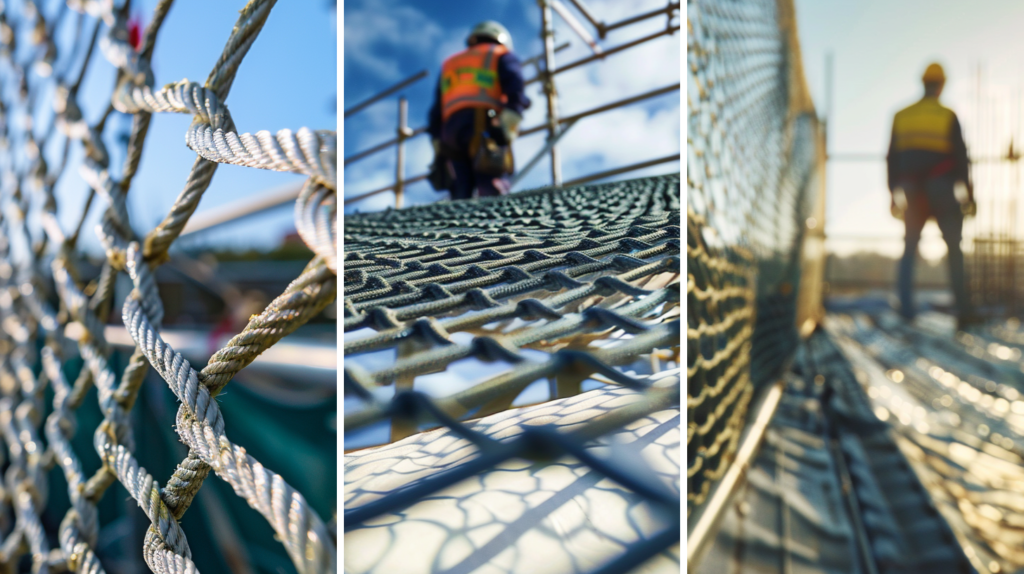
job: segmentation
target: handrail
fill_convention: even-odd
[[[746,431],[734,461],[709,498],[707,504],[701,511],[687,537],[687,569],[695,572],[703,557],[712,544],[720,522],[737,489],[742,484],[748,470],[753,464],[767,431],[769,425],[781,400],[783,392],[783,381],[778,381],[758,396],[758,404],[753,410],[756,415],[752,423]]]
[[[344,167],[352,163],[396,144],[399,142],[399,138],[396,137],[361,152],[359,152],[343,160]],[[412,131],[410,136],[403,138],[407,139],[426,133],[427,127],[423,126]]]
[[[385,192],[394,190],[396,184],[392,183],[387,186],[367,192],[353,198],[344,199],[344,205],[348,205],[375,195]],[[406,185],[426,179],[430,174],[426,173],[403,180]]]
[[[554,73],[556,75],[566,71],[592,62],[596,60],[603,60],[605,57],[625,50],[666,35],[671,35],[680,29],[680,25],[676,24],[667,28],[667,29],[606,50],[601,54],[591,55],[571,63],[559,66]],[[541,80],[541,74],[525,82],[526,86]]]
[[[564,124],[570,122],[574,122],[580,119],[606,111],[648,99],[674,91],[681,89],[681,83],[680,83],[656,89],[649,92],[600,106],[596,108],[558,119],[560,124]],[[520,131],[520,136],[524,136],[547,129],[547,125],[540,125]]]
[[[544,146],[515,174],[510,183],[510,189],[513,189],[537,164],[543,156],[547,154],[554,145],[565,135],[575,122],[575,120],[565,122],[557,134],[552,138],[549,137]]]
[[[680,3],[670,4],[667,7],[658,9],[626,19],[616,23],[608,25],[603,24],[598,28],[600,37],[603,39],[607,32],[641,21],[667,13],[671,17],[672,13],[680,9]]]
[[[581,177],[564,183],[564,185],[576,185],[602,179],[616,175],[656,165],[673,161],[677,161],[681,158],[681,154],[676,154],[642,162]]]
[[[527,59],[522,61],[520,65],[524,67],[528,65],[535,65],[543,58],[543,54],[539,54]],[[571,43],[567,41],[555,47],[555,52],[557,53],[569,47]]]
[[[423,70],[418,73],[402,81],[367,99],[360,103],[353,106],[344,112],[344,118],[347,118],[374,103],[400,90],[405,87],[414,83],[428,76],[428,70]]]

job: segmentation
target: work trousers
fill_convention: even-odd
[[[477,172],[473,168],[470,146],[474,135],[475,127],[475,109],[470,108],[457,111],[443,124],[441,136],[442,145],[449,151],[449,161],[454,173],[454,181],[450,193],[453,200],[468,199],[474,196],[474,191],[481,197],[503,195],[508,194],[511,187],[510,175],[494,176]]]
[[[898,269],[898,291],[902,316],[911,320],[916,312],[913,299],[913,285],[914,267],[923,228],[929,218],[934,217],[941,231],[948,250],[949,280],[954,296],[957,312],[960,317],[966,317],[970,310],[965,275],[963,254],[961,248],[963,217],[960,205],[954,194],[954,179],[949,176],[941,176],[916,184],[912,182],[903,184],[907,201],[907,208],[904,216],[905,228],[905,250]]]

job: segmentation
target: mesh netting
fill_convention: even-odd
[[[688,512],[705,501],[712,485],[723,475],[737,447],[753,390],[779,373],[797,347],[798,307],[805,229],[815,199],[814,179],[820,162],[818,127],[804,81],[796,37],[792,3],[773,0],[721,1],[708,0],[688,3],[687,107],[688,111],[687,169],[688,229],[688,355],[687,440]]]
[[[280,339],[317,315],[336,298],[336,160],[334,131],[239,134],[224,103],[240,64],[268,18],[275,0],[254,0],[245,5],[208,79],[202,85],[184,80],[157,89],[150,63],[156,37],[173,2],[160,0],[138,47],[129,43],[128,2],[69,0],[51,8],[24,0],[16,11],[0,9],[0,125],[4,147],[0,156],[0,190],[6,208],[0,216],[0,420],[5,485],[0,496],[0,566],[12,572],[27,553],[34,573],[55,570],[100,573],[112,565],[99,555],[99,500],[119,482],[142,510],[149,522],[141,552],[149,569],[159,573],[196,573],[189,544],[179,523],[211,471],[267,520],[300,574],[335,571],[335,542],[329,527],[299,492],[228,437],[217,396],[234,376]],[[198,371],[163,341],[160,331],[164,310],[154,275],[205,193],[220,162],[308,175],[296,205],[296,228],[315,257],[289,287]],[[125,201],[138,166],[153,112],[185,113],[194,118],[185,139],[198,156],[170,213],[144,237],[134,235]],[[175,430],[189,451],[162,488],[135,458],[136,434],[131,414],[151,365],[180,402]],[[86,120],[78,103],[80,83],[94,54],[116,69],[116,81],[103,115],[94,124]],[[74,230],[62,230],[57,214],[79,205],[59,205],[53,189],[63,175],[72,147],[85,151],[79,174],[90,191]],[[93,200],[106,206],[96,230],[106,254],[98,279],[86,284],[78,239]],[[112,168],[104,137],[114,111],[133,115],[122,169]],[[134,342],[132,355],[121,373],[105,335],[107,316],[119,314]],[[48,472],[56,466],[70,502],[59,525],[44,523]],[[103,418],[95,428],[76,428],[76,414],[95,386]],[[60,23],[77,16],[79,33],[70,45],[59,46],[55,38]],[[114,309],[114,286],[121,275],[133,288],[122,309]],[[75,450],[71,441],[79,434],[92,434],[94,452]],[[54,140],[62,144],[60,161],[48,163],[42,151]],[[76,354],[84,364],[73,382],[65,378],[65,362],[76,362]],[[103,463],[90,477],[82,468],[97,458]]]
[[[653,558],[655,567],[678,571],[679,509],[680,265],[680,177],[673,175],[562,189],[548,188],[504,197],[439,204],[345,217],[345,340],[346,441],[394,444],[352,451],[345,459],[345,535],[348,572],[384,571],[433,561],[435,571],[470,572],[485,564],[504,572],[622,571]]]

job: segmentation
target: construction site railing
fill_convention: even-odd
[[[524,60],[523,65],[535,65],[538,73],[524,84],[529,85],[539,81],[545,81],[545,95],[548,105],[548,117],[544,124],[520,131],[520,137],[548,130],[548,144],[542,149],[540,155],[551,155],[552,185],[557,186],[594,181],[680,159],[679,154],[633,164],[577,178],[569,182],[562,182],[557,142],[567,129],[580,119],[636,103],[681,89],[679,83],[614,102],[567,117],[558,117],[555,99],[554,76],[662,37],[675,34],[681,27],[674,20],[680,8],[680,3],[670,1],[665,7],[654,10],[610,24],[597,21],[581,0],[571,2],[597,30],[600,38],[605,38],[607,32],[659,16],[667,16],[667,26],[663,30],[608,49],[598,48],[557,0],[538,0],[542,10],[543,26],[548,29],[551,23],[550,8],[555,8],[557,12],[569,21],[571,28],[595,50],[595,54],[561,66],[555,66],[554,54],[568,47],[568,42],[555,46],[547,43],[548,34],[542,34],[546,44],[544,53]],[[344,199],[344,205],[351,205],[383,193],[394,192],[395,208],[401,208],[404,201],[404,192],[408,185],[427,179],[428,172],[405,178],[405,143],[410,139],[426,133],[426,126],[413,129],[407,125],[408,101],[403,95],[398,101],[398,124],[395,137],[344,158],[343,163],[345,167],[392,147],[396,148],[396,176],[393,183]],[[344,114],[346,119],[374,104],[424,79],[429,74],[424,70],[413,75],[347,109]],[[527,168],[516,174],[516,183],[536,164],[537,157],[524,164]]]

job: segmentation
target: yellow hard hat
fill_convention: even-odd
[[[922,77],[922,81],[927,83],[938,82],[944,82],[946,79],[942,66],[937,63],[931,63],[926,69]]]

